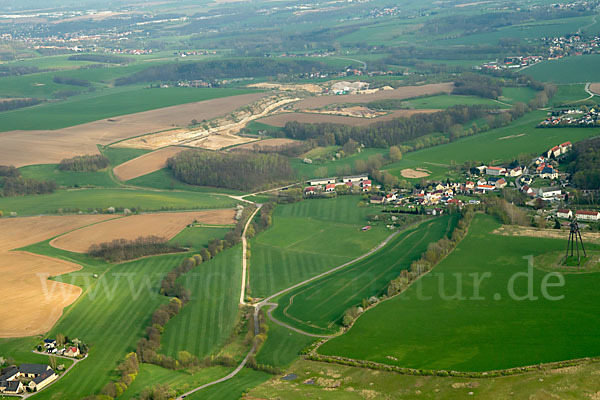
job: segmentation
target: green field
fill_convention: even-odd
[[[57,213],[61,209],[65,212],[76,212],[80,210],[84,212],[95,210],[100,211],[109,207],[120,207],[127,208],[140,207],[144,211],[173,210],[185,210],[215,208],[227,208],[235,205],[236,201],[226,196],[207,193],[203,194],[188,192],[168,192],[145,190],[115,189],[77,189],[73,190],[59,190],[52,194],[34,195],[19,197],[0,197],[0,208],[4,213],[17,212],[19,216]]]
[[[329,176],[346,175],[351,174],[347,171],[351,171],[356,160],[362,160],[366,161],[370,156],[377,154],[387,155],[389,151],[385,149],[368,148],[362,150],[362,152],[335,161],[331,161],[320,163],[306,164],[302,162],[302,158],[290,158],[290,162],[293,169],[296,170],[298,178],[303,179],[308,179],[318,177],[320,171],[323,170]]]
[[[278,325],[267,319],[268,329],[267,338],[256,357],[257,363],[279,367],[286,367],[299,357],[299,352],[312,343],[316,339],[301,334],[284,327]]]
[[[214,238],[221,239],[232,229],[229,227],[213,227],[193,226],[191,227],[187,227],[173,238],[171,239],[171,243],[176,243],[182,246],[197,250],[202,248],[207,247],[209,241]]]
[[[527,104],[530,100],[534,98],[537,92],[537,91],[528,87],[504,87],[502,91],[502,95],[499,99],[500,101],[512,104],[519,103],[523,103]]]
[[[589,96],[585,90],[585,84],[563,84],[557,86],[558,89],[556,94],[551,98],[550,103],[554,107],[582,100],[587,99]]]
[[[103,170],[95,172],[60,171],[57,164],[43,164],[37,165],[27,166],[20,168],[23,177],[28,178],[32,178],[38,180],[50,180],[54,181],[61,187],[82,187],[89,186],[109,188],[119,186],[110,176],[108,170]]]
[[[264,297],[313,276],[347,262],[367,252],[392,233],[384,227],[376,227],[366,232],[361,232],[361,227],[367,225],[367,215],[378,213],[378,209],[373,207],[358,207],[359,196],[341,196],[334,199],[311,199],[288,205],[280,205],[274,211],[272,227],[251,240],[250,281],[251,294],[255,297]]]
[[[546,278],[547,272],[533,267],[529,281],[527,260],[523,257],[535,256],[562,249],[565,241],[539,238],[499,236],[489,233],[500,225],[491,216],[477,215],[470,228],[468,235],[444,261],[401,295],[379,305],[361,316],[347,334],[331,340],[319,349],[321,354],[338,355],[407,367],[433,369],[448,369],[462,371],[483,371],[600,355],[600,318],[597,312],[600,301],[594,290],[600,283],[600,273],[564,274],[564,287],[546,287],[548,296],[543,296],[543,278],[552,285],[558,282],[557,276]],[[479,290],[475,289],[473,274],[478,277],[485,273],[489,275],[480,281]],[[526,298],[530,281],[532,296]]]
[[[240,371],[235,377],[225,382],[206,388],[186,397],[186,399],[197,400],[236,400],[242,398],[243,394],[247,392],[251,389],[267,381],[272,376],[266,373],[246,368]]]
[[[425,97],[408,100],[402,103],[408,108],[421,109],[444,109],[459,105],[488,105],[494,107],[504,108],[508,107],[492,100],[474,96],[450,95],[440,95],[428,97]]]
[[[278,301],[279,305],[272,314],[278,319],[306,331],[321,334],[332,333],[338,329],[343,313],[352,306],[360,305],[362,300],[385,293],[388,283],[399,275],[402,270],[409,268],[411,262],[421,257],[430,242],[435,242],[451,232],[458,218],[456,215],[442,217],[423,222],[419,226],[408,229],[394,237],[385,247],[367,258],[307,285],[291,291],[281,296]]]
[[[140,187],[144,187],[156,189],[167,190],[187,191],[209,193],[243,194],[240,192],[235,190],[222,188],[215,188],[211,187],[190,185],[177,180],[166,167],[157,171],[127,181],[125,184]]]
[[[498,163],[515,159],[520,154],[538,154],[557,144],[567,141],[576,142],[600,134],[600,129],[596,128],[585,129],[577,128],[544,129],[536,128],[537,124],[547,117],[545,111],[534,111],[517,120],[505,127],[495,129],[446,144],[428,148],[405,154],[402,160],[384,167],[396,176],[401,177],[401,169],[421,167],[435,172],[428,179],[440,179],[439,173],[446,171],[453,161],[460,164],[468,160],[475,160],[487,163]]]
[[[109,159],[111,166],[115,167],[125,162],[138,157],[151,151],[148,150],[128,148],[110,147],[99,146],[102,154]]]
[[[559,83],[563,84],[570,83],[575,83],[598,82],[598,70],[600,70],[600,54],[593,54],[591,55],[566,57],[558,60],[549,60],[535,65],[525,70],[527,75],[541,81]]]
[[[153,89],[127,86],[108,93],[99,93],[94,96],[75,97],[65,101],[45,103],[32,107],[2,113],[3,118],[0,124],[0,131],[47,129],[57,129],[81,124],[107,118],[193,102],[250,93],[254,93],[254,90],[240,89],[213,89],[179,88]]]
[[[346,400],[383,399],[401,399],[414,400],[425,399],[448,400],[462,400],[466,398],[474,398],[486,400],[511,399],[521,400],[544,399],[552,396],[566,400],[581,400],[586,393],[596,393],[600,391],[600,380],[589,378],[600,374],[600,362],[592,363],[577,367],[554,370],[547,370],[512,376],[478,379],[404,375],[393,372],[379,371],[303,360],[298,360],[286,372],[298,375],[297,380],[283,381],[276,377],[250,391],[249,398],[272,398],[290,400],[302,400],[306,399],[335,400],[342,398]],[[316,383],[311,385],[302,383],[310,378]]]
[[[222,346],[232,333],[238,313],[239,294],[241,287],[241,246],[239,245],[220,254],[214,259],[202,264],[191,272],[180,278],[180,282],[191,291],[192,297],[190,301],[182,311],[168,322],[161,338],[160,353],[176,357],[179,351],[185,350],[201,358],[205,357],[213,353]]]
[[[108,380],[114,378],[114,371],[119,361],[129,352],[134,350],[136,342],[144,335],[144,327],[148,325],[152,313],[157,306],[165,302],[169,299],[158,294],[158,289],[163,276],[177,265],[187,255],[181,254],[152,257],[117,265],[109,265],[86,256],[55,249],[45,242],[25,248],[26,250],[78,263],[84,266],[83,270],[62,276],[62,281],[82,287],[84,294],[73,304],[66,308],[62,317],[49,333],[50,338],[60,332],[70,337],[78,337],[90,345],[89,357],[62,379],[36,396],[42,399],[78,399],[100,390]],[[98,274],[99,278],[93,278],[91,274]]]

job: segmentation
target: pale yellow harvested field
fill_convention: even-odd
[[[11,313],[10,318],[0,318],[0,338],[30,336],[47,332],[62,315],[63,308],[75,301],[82,291],[79,287],[47,280],[48,276],[55,276],[79,270],[80,265],[48,257],[20,251],[9,251],[9,250],[23,247],[81,227],[116,217],[107,215],[95,215],[91,216],[50,216],[19,218],[0,218],[0,274],[4,277],[0,281],[0,309],[18,311]],[[15,310],[15,303],[19,307]]]
[[[328,123],[341,124],[353,126],[365,126],[377,122],[388,121],[395,118],[408,117],[416,114],[431,113],[441,111],[436,109],[419,109],[417,110],[396,110],[388,114],[374,118],[363,118],[335,115],[331,115],[315,113],[303,113],[299,112],[293,113],[282,113],[263,118],[257,121],[269,125],[280,127],[284,127],[286,123],[294,121],[302,123]]]
[[[592,83],[589,87],[589,89],[592,93],[600,95],[600,83]]]
[[[432,173],[429,171],[421,168],[417,168],[415,169],[405,169],[401,170],[401,175],[406,178],[413,178],[411,179],[419,178],[423,178],[428,176]]]
[[[13,165],[19,167],[27,165],[51,163],[57,163],[66,158],[86,154],[98,154],[97,144],[106,145],[121,140],[149,133],[163,131],[180,127],[186,127],[193,118],[199,121],[212,119],[230,113],[243,106],[264,97],[265,93],[254,93],[191,103],[106,119],[71,127],[55,130],[29,131],[16,131],[0,132],[0,158],[2,165]]]
[[[168,158],[173,156],[186,149],[183,147],[166,147],[130,160],[114,168],[113,171],[115,177],[122,181],[126,181],[132,179],[151,173],[166,167]]]
[[[504,236],[522,236],[546,238],[561,239],[567,240],[569,235],[568,229],[564,228],[560,230],[552,229],[541,229],[529,227],[515,226],[504,225],[492,232],[492,233]],[[593,243],[600,244],[600,233],[596,232],[581,232],[584,243]]]
[[[227,147],[250,143],[257,140],[253,138],[239,136],[231,133],[220,133],[218,134],[212,134],[193,141],[186,142],[186,145],[203,149],[210,150],[219,150]]]
[[[135,215],[109,221],[80,229],[66,234],[51,241],[50,245],[57,248],[78,253],[84,253],[88,251],[91,245],[111,241],[117,239],[125,239],[132,240],[142,236],[156,236],[171,239],[189,224],[195,221],[207,224],[233,224],[234,209],[220,209],[194,212],[164,213]]]
[[[307,98],[297,103],[294,107],[298,110],[307,109],[318,109],[333,104],[356,103],[365,103],[378,100],[397,99],[406,99],[426,95],[430,95],[442,93],[450,93],[454,87],[454,83],[441,83],[437,84],[431,84],[419,86],[412,86],[402,87],[392,90],[381,90],[371,94],[334,95],[318,96]]]

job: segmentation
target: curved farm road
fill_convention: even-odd
[[[261,308],[266,306],[270,307],[267,313],[270,319],[278,325],[304,335],[317,338],[327,338],[337,336],[341,334],[341,332],[331,335],[321,335],[308,333],[277,320],[270,314],[279,304],[270,302],[273,299],[292,290],[321,278],[344,268],[369,256],[382,248],[401,231],[396,231],[375,247],[368,252],[346,263],[331,269],[280,291],[264,299],[258,303],[253,305],[255,309],[254,314],[254,324],[255,336],[259,331],[259,322],[258,315]],[[229,374],[224,377],[197,387],[177,397],[177,400],[181,400],[190,395],[204,388],[230,380],[238,374],[245,366],[249,358],[257,350],[254,344],[249,352],[238,366]],[[240,299],[240,304],[247,304],[243,302],[245,285],[244,286],[246,267],[245,251],[247,243],[246,240],[246,230],[249,225],[249,222],[244,230],[243,239],[243,258],[242,262],[243,272],[243,278]],[[255,214],[248,220],[250,221]],[[256,213],[260,207],[254,212]]]

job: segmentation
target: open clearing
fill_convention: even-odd
[[[600,283],[600,273],[562,274],[563,280],[555,275],[546,278],[548,272],[539,269],[537,265],[529,267],[527,258],[563,250],[567,241],[542,238],[500,236],[490,233],[500,225],[493,217],[477,213],[465,238],[432,272],[424,276],[402,294],[380,304],[362,315],[347,333],[326,343],[319,349],[319,353],[369,360],[403,367],[465,371],[486,371],[538,364],[600,355],[600,317],[597,311],[600,304],[600,297],[595,289]],[[589,250],[598,249],[598,245],[588,244]],[[483,278],[474,284],[474,277]]]
[[[215,118],[231,112],[264,96],[261,92],[215,99],[175,106],[96,121],[81,125],[55,130],[19,131],[0,132],[0,158],[3,164],[20,167],[26,165],[59,163],[62,159],[84,154],[98,154],[97,144],[107,145],[114,142],[149,133],[167,130],[188,125],[192,118],[201,121]]]
[[[318,96],[307,98],[295,104],[295,108],[299,110],[304,109],[318,109],[332,104],[351,103],[366,103],[378,100],[399,99],[407,99],[420,96],[437,94],[442,93],[450,93],[454,87],[454,83],[438,83],[419,86],[410,86],[402,87],[392,90],[380,90],[374,93],[370,94],[334,95]]]
[[[196,221],[200,223],[220,225],[233,223],[234,210],[230,209],[219,209],[194,212],[146,214],[129,216],[108,221],[71,232],[52,240],[50,244],[54,247],[72,252],[81,253],[87,252],[91,245],[123,238],[131,240],[139,237],[152,235],[168,239],[172,238],[188,225]]]
[[[185,149],[184,147],[168,147],[152,152],[148,153],[119,165],[112,170],[114,174],[120,181],[125,181],[139,177],[156,171],[166,167],[168,158],[172,157]]]
[[[65,232],[114,217],[105,215],[95,215],[93,216],[73,216],[59,217],[51,216],[4,219],[0,220],[0,272],[4,278],[0,282],[0,306],[4,309],[12,309],[17,301],[19,312],[14,313],[8,318],[0,318],[0,338],[29,336],[47,332],[61,316],[63,308],[74,302],[81,292],[79,287],[46,280],[50,276],[56,276],[81,269],[80,265],[48,257],[20,251],[16,252],[8,251],[44,240]],[[44,285],[49,289],[44,291]]]
[[[417,179],[426,177],[430,175],[431,173],[432,172],[423,168],[417,168],[415,169],[405,169],[401,170],[401,175],[406,178],[412,178]]]
[[[410,110],[396,110],[381,116],[373,118],[365,118],[326,114],[316,113],[305,113],[301,112],[276,114],[259,120],[262,123],[278,127],[284,127],[286,123],[294,121],[302,123],[331,123],[355,126],[365,126],[377,122],[387,121],[396,118],[409,117],[416,114],[431,113],[441,111],[437,109],[412,109]]]

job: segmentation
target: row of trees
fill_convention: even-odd
[[[116,398],[123,394],[135,379],[139,372],[139,361],[136,353],[133,352],[126,355],[125,359],[118,365],[117,370],[119,372],[120,376],[119,380],[115,382],[110,382],[105,385],[101,391],[101,395],[106,396],[111,399]]]
[[[453,126],[484,117],[488,114],[489,110],[487,106],[477,105],[475,106],[456,106],[440,112],[429,114],[416,114],[408,118],[399,118],[388,121],[378,122],[365,127],[354,127],[343,125],[327,123],[313,124],[305,124],[293,121],[286,124],[284,132],[287,137],[300,140],[315,139],[321,142],[319,146],[343,145],[351,139],[368,147],[387,147],[400,144],[435,132],[448,133]]]
[[[91,82],[87,80],[79,78],[64,76],[56,76],[52,79],[54,83],[61,84],[77,86],[87,87],[91,86]]]
[[[171,244],[165,238],[154,236],[144,236],[133,240],[121,239],[116,239],[112,241],[98,244],[93,244],[88,251],[89,256],[102,258],[110,262],[118,262],[153,255],[186,251],[176,244]]]
[[[94,172],[108,167],[110,162],[108,158],[102,155],[98,154],[99,155],[89,155],[77,156],[72,158],[66,159],[61,160],[58,166],[60,170],[70,171],[85,172]]]
[[[257,154],[249,152],[219,153],[196,150],[189,150],[179,153],[168,160],[167,165],[177,179],[189,184],[203,186],[222,187],[241,190],[250,190],[268,186],[280,182],[284,182],[293,179],[294,173],[287,158],[274,154]]]
[[[132,59],[116,55],[104,54],[78,54],[67,57],[69,61],[87,61],[105,63],[121,64],[125,64],[129,63]]]
[[[0,112],[5,111],[32,106],[42,103],[45,100],[34,98],[26,98],[24,99],[6,99],[0,102]]]
[[[496,99],[502,95],[502,82],[499,80],[486,75],[471,73],[463,73],[454,79],[455,87],[452,94],[463,95],[473,95],[486,98]]]
[[[33,179],[19,176],[17,177],[0,177],[0,186],[2,190],[1,193],[3,197],[9,197],[29,195],[53,193],[57,188],[56,182],[52,181],[40,181]]]
[[[575,144],[573,150],[567,154],[567,171],[572,174],[572,183],[577,187],[581,189],[587,189],[598,190],[600,187],[600,137],[590,139]]]

